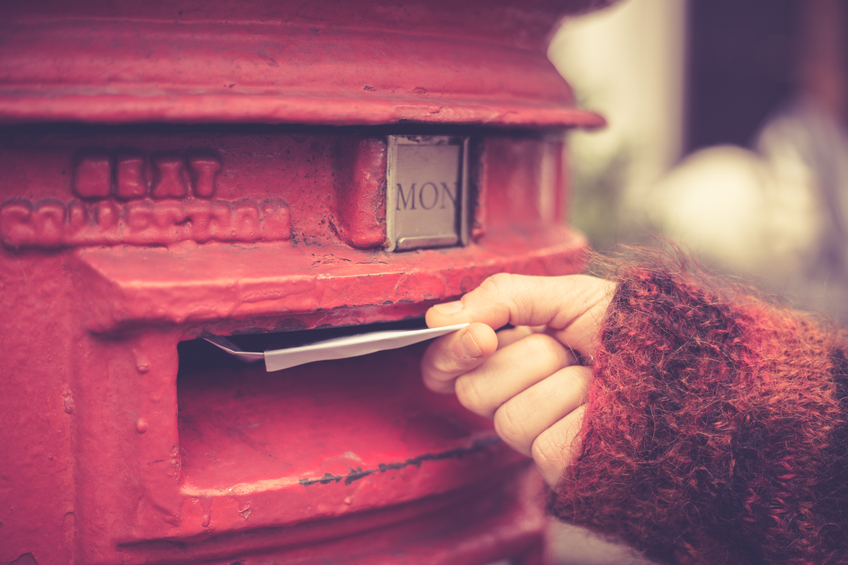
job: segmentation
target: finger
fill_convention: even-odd
[[[585,401],[592,369],[582,366],[569,366],[558,371],[504,402],[496,411],[494,417],[495,430],[506,443],[516,450],[526,455],[531,455],[531,447],[534,441],[540,434],[583,404]]]
[[[435,340],[424,353],[421,363],[421,372],[425,385],[433,391],[441,393],[453,393],[455,378],[477,367],[492,355],[498,347],[498,339],[493,330],[489,326],[479,323],[474,323],[464,328]]]
[[[520,340],[534,332],[534,329],[528,326],[514,327],[516,328],[502,329],[497,331],[498,343],[498,347],[501,348],[505,347]]]
[[[482,416],[493,417],[495,412],[504,402],[564,367],[576,362],[574,355],[554,338],[544,334],[532,334],[517,342],[497,351],[481,365],[459,376],[455,383],[455,391],[461,404],[470,410]]]
[[[497,329],[508,323],[517,326],[546,325],[556,331],[556,337],[569,347],[586,356],[594,355],[594,342],[598,327],[611,299],[614,283],[593,277],[581,275],[558,277],[543,277],[506,274],[497,274],[487,279],[476,289],[466,294],[458,301],[433,306],[426,314],[427,326],[436,327],[465,322],[481,322]]]
[[[552,487],[556,486],[566,468],[575,462],[581,451],[580,434],[587,406],[583,405],[555,423],[540,434],[534,441],[531,448],[531,455],[540,473],[546,482]]]

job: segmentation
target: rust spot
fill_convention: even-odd
[[[353,482],[372,474],[379,472],[383,473],[389,470],[399,470],[411,465],[420,468],[422,462],[427,461],[454,458],[460,458],[467,454],[481,451],[494,444],[501,443],[500,439],[496,437],[489,437],[474,442],[469,448],[458,448],[434,454],[425,454],[399,462],[383,464],[379,464],[376,469],[363,470],[360,466],[352,470],[346,475],[334,475],[328,472],[322,478],[301,478],[299,481],[301,485],[308,486],[319,483],[324,484],[337,483],[344,479],[344,484],[349,485]]]

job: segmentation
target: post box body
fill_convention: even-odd
[[[0,409],[4,462],[0,487],[0,563],[486,563],[506,558],[540,562],[545,518],[539,504],[543,489],[529,462],[499,441],[490,422],[466,412],[454,398],[426,391],[417,372],[423,345],[266,374],[264,367],[227,361],[196,340],[204,336],[292,335],[417,318],[433,303],[457,297],[496,272],[557,275],[577,272],[585,262],[586,241],[563,224],[567,193],[563,128],[599,124],[598,116],[574,109],[571,93],[544,58],[544,35],[563,11],[585,9],[590,3],[452,6],[448,3],[232,3],[206,4],[179,1],[130,7],[103,2],[5,7],[0,62],[7,71],[0,86],[0,267],[3,351]],[[457,184],[430,179],[427,168],[411,170],[393,152],[397,144],[437,143],[458,139]],[[397,246],[410,208],[424,215],[455,208],[456,240],[439,248],[427,237]]]

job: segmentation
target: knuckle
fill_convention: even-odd
[[[486,311],[501,324],[509,322],[511,317],[520,310],[516,297],[521,294],[520,290],[519,275],[507,273],[498,273],[488,277],[478,288],[463,297],[463,301],[466,305],[471,304]]]
[[[531,455],[536,465],[545,471],[550,471],[565,467],[565,454],[564,446],[559,445],[553,438],[551,433],[542,432],[533,442],[531,449]]]
[[[481,286],[483,286],[489,291],[493,291],[499,294],[504,292],[514,284],[514,275],[507,273],[497,273],[487,278]]]
[[[549,369],[553,372],[563,367],[567,362],[567,352],[563,346],[554,338],[546,334],[538,333],[533,333],[522,340],[527,350],[528,359],[538,359],[543,366]]]
[[[496,433],[508,444],[513,445],[519,444],[523,442],[525,438],[521,424],[521,420],[517,412],[515,403],[508,401],[497,409],[494,418],[494,425]]]
[[[424,373],[422,380],[426,388],[430,390],[435,392],[439,392],[442,387],[442,382],[432,378],[428,375]]]
[[[485,296],[496,303],[508,304],[514,294],[517,276],[509,273],[497,273],[489,277],[480,285],[480,289]]]
[[[429,389],[435,392],[444,393],[453,391],[453,380],[443,372],[434,370],[431,366],[422,364],[421,369],[421,375],[424,385]]]
[[[425,381],[425,386],[430,390],[439,394],[452,394],[454,391],[454,383],[451,381]]]
[[[485,414],[486,410],[485,402],[478,385],[477,380],[468,375],[462,375],[456,379],[454,386],[457,397],[462,405],[469,410],[478,414]]]
[[[422,362],[422,371],[432,377],[443,380],[447,378],[451,378],[464,371],[465,367],[463,363],[459,360],[458,344],[451,344],[451,341],[442,341],[431,345],[428,349]]]
[[[448,375],[456,369],[456,364],[454,359],[446,355],[435,356],[431,361],[431,363],[427,369],[427,373],[432,376],[441,375]]]

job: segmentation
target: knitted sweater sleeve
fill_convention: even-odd
[[[582,436],[583,454],[565,474],[550,502],[552,512],[558,517],[624,541],[660,563],[847,563],[848,559],[848,366],[842,335],[794,312],[707,287],[683,269],[641,267],[623,272],[599,336]]]

